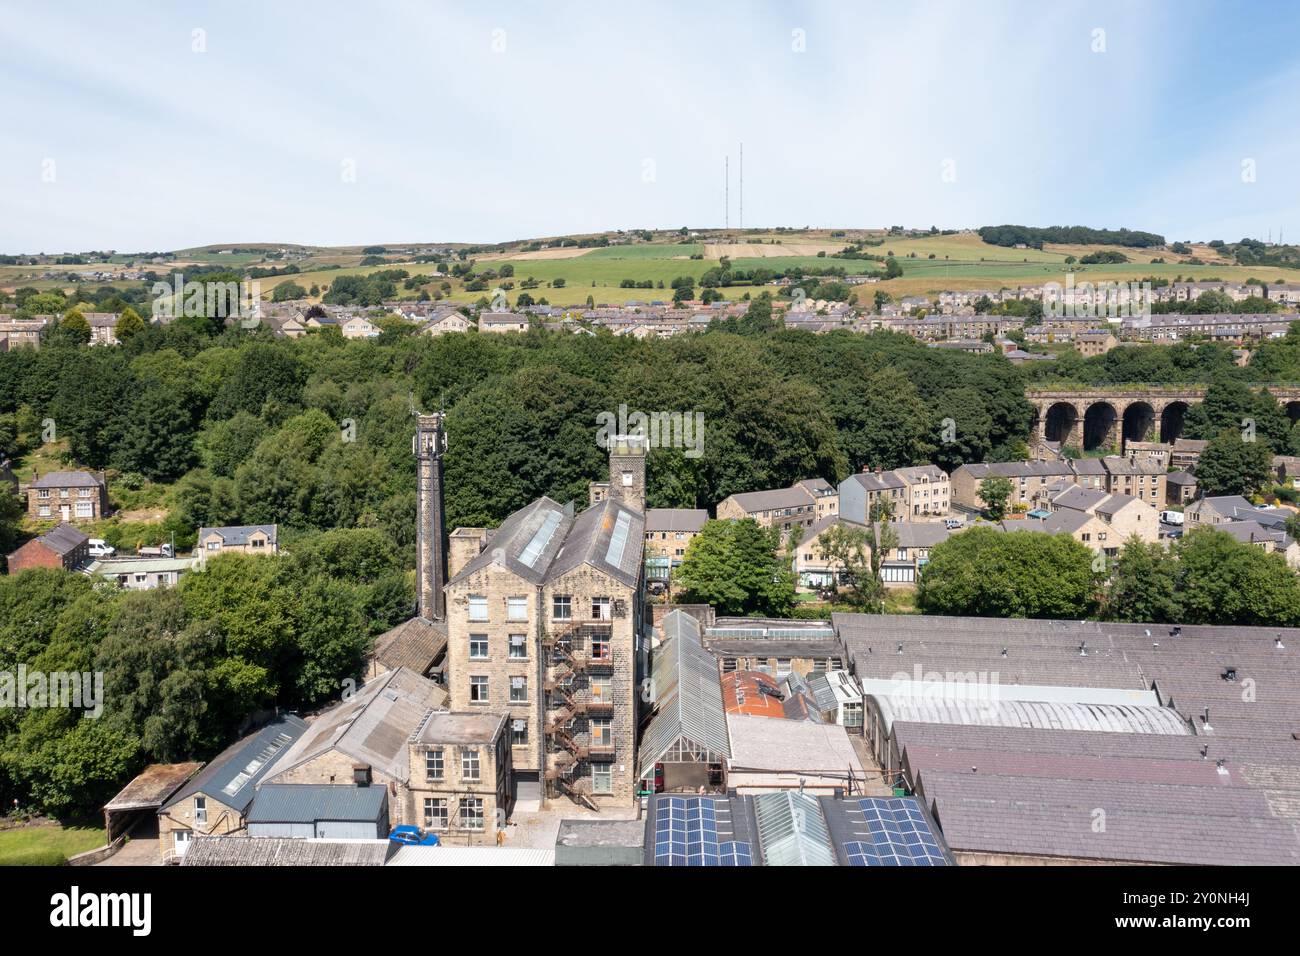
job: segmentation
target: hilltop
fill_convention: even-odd
[[[499,243],[409,242],[330,247],[283,243],[216,244],[161,253],[103,253],[6,257],[13,262],[0,266],[0,288],[10,293],[20,287],[72,289],[80,281],[95,287],[132,285],[180,272],[220,270],[260,281],[262,295],[270,300],[278,286],[294,282],[310,301],[320,301],[338,276],[370,277],[387,271],[395,297],[436,299],[461,304],[474,304],[500,287],[513,305],[521,292],[554,305],[671,300],[674,280],[698,286],[703,278],[726,273],[718,293],[729,299],[743,298],[782,276],[880,276],[876,282],[852,290],[859,296],[883,292],[895,298],[941,291],[1038,285],[1074,274],[1077,281],[1139,281],[1145,278],[1240,282],[1252,277],[1271,282],[1294,280],[1300,251],[1256,243],[1167,242],[1152,233],[1063,227],[997,226],[980,230],[830,229],[717,229],[637,230],[523,239]],[[1106,242],[1051,242],[1078,235],[1113,240]],[[886,259],[897,262],[893,277],[884,278]]]

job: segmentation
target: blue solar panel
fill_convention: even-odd
[[[920,808],[912,798],[864,798],[859,801],[870,842],[849,842],[843,846],[850,864],[856,866],[879,866],[948,865],[937,838],[930,829]]]
[[[725,842],[720,845],[720,865],[725,866],[753,866],[752,850],[749,843],[738,842]]]
[[[711,797],[666,797],[657,801],[655,817],[655,865],[682,866],[722,866],[722,855],[718,840],[715,805]]]

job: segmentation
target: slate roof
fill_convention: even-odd
[[[66,522],[61,522],[48,532],[34,539],[50,550],[62,556],[71,553],[89,541],[89,536],[85,534],[72,525]]]
[[[708,512],[702,509],[651,508],[646,511],[645,532],[699,532],[708,518]]]
[[[608,498],[591,506],[575,517],[572,507],[563,507],[549,498],[542,497],[510,515],[490,537],[485,548],[452,578],[449,584],[461,581],[493,563],[498,563],[529,582],[539,585],[584,564],[597,568],[630,586],[635,586],[640,574],[644,540],[645,518],[616,499]],[[621,527],[622,550],[612,547]]]
[[[886,490],[905,489],[906,483],[893,472],[859,472],[850,476],[848,480],[852,480],[870,492],[875,492]]]
[[[972,477],[978,480],[991,476],[999,476],[1008,478],[1070,476],[1072,472],[1069,464],[1063,461],[1050,462],[1046,461],[1020,461],[1018,462],[990,463],[973,463],[962,465]]]
[[[362,686],[351,699],[340,702],[315,718],[276,765],[276,773],[282,773],[332,750],[337,750],[393,779],[405,781],[410,775],[408,740],[430,712],[442,700],[443,688],[410,670],[399,668],[373,679]]]
[[[273,524],[264,525],[203,527],[198,530],[198,538],[200,542],[206,537],[214,533],[220,535],[225,545],[236,546],[246,545],[250,535],[257,531],[261,531],[267,534],[271,543],[275,545],[277,537],[277,525]]]
[[[99,488],[104,486],[103,480],[98,476],[85,471],[76,470],[72,471],[60,471],[50,472],[35,479],[28,487],[34,488],[93,487]]]
[[[377,636],[370,657],[390,670],[405,667],[419,674],[425,674],[446,647],[448,639],[446,622],[433,622],[417,617],[404,622]]]
[[[214,758],[197,774],[193,776],[161,806],[162,811],[195,794],[203,794],[224,805],[243,813],[253,799],[257,784],[275,770],[286,766],[283,761],[294,741],[299,739],[309,726],[298,716],[285,714],[279,716],[261,728],[229,746]]]
[[[815,502],[814,496],[802,487],[796,485],[790,488],[738,493],[731,496],[736,505],[749,514],[758,512],[810,506]]]
[[[899,547],[914,548],[932,548],[945,541],[950,537],[952,532],[942,522],[934,521],[930,522],[918,521],[912,522],[904,521],[890,524],[897,537]]]
[[[1071,858],[1196,865],[1300,865],[1300,844],[1292,827],[1271,815],[1265,795],[1249,789],[1117,781],[1093,781],[924,770],[918,783],[948,843],[956,851],[981,851]],[[1098,807],[1105,811],[1104,828],[1093,825]]]

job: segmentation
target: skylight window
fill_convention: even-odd
[[[605,557],[605,562],[616,567],[620,567],[630,530],[630,515],[626,512],[620,512],[615,525]]]
[[[545,518],[543,523],[520,555],[519,560],[530,568],[535,567],[537,561],[553,535],[560,522],[562,515],[557,511],[551,511]]]

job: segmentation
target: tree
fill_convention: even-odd
[[[279,284],[272,290],[272,301],[276,303],[301,299],[307,297],[307,290],[301,285],[295,282],[290,281]]]
[[[1170,623],[1181,621],[1183,616],[1182,603],[1177,592],[1179,568],[1176,554],[1160,542],[1146,543],[1135,537],[1125,543],[1118,557],[1113,563],[1105,604],[1106,617],[1112,620],[1141,622]]]
[[[1179,586],[1185,622],[1195,624],[1232,624],[1242,626],[1294,627],[1300,624],[1300,579],[1279,553],[1266,553],[1254,545],[1236,541],[1228,533],[1201,527],[1178,541]]]
[[[933,548],[918,581],[917,604],[926,613],[979,616],[1078,619],[1088,616],[1095,608],[1096,575],[1093,570],[1093,551],[1069,536],[1045,534],[1031,531],[1001,532],[985,527],[976,527],[958,534]]]
[[[185,396],[164,388],[154,388],[141,392],[132,403],[132,412],[121,420],[121,431],[112,456],[113,465],[122,471],[136,472],[152,480],[171,482],[183,476],[195,460],[193,416]]]
[[[755,335],[762,334],[770,331],[777,327],[773,317],[771,295],[765,292],[751,301],[746,311],[737,324],[740,334]]]
[[[991,476],[981,481],[976,495],[985,505],[985,514],[993,521],[1002,521],[1007,511],[1008,501],[1014,491],[1014,487],[1009,479],[999,476]]]
[[[872,540],[866,528],[853,526],[845,523],[836,523],[825,529],[818,538],[817,545],[835,576],[832,589],[844,594],[850,603],[859,606],[866,606],[875,597],[872,583],[878,579],[872,568]]]
[[[124,343],[145,330],[147,325],[135,310],[128,306],[121,313],[115,326],[115,336],[119,342]]]
[[[74,309],[68,311],[61,319],[51,324],[46,333],[46,341],[52,345],[65,345],[70,346],[85,345],[90,342],[92,333],[89,323],[82,313]]]
[[[1204,496],[1233,495],[1251,495],[1266,486],[1272,479],[1272,451],[1268,444],[1259,440],[1246,440],[1238,429],[1226,429],[1211,439],[1198,461],[1196,473],[1197,482]]]
[[[781,539],[779,529],[761,527],[751,518],[739,520],[709,520],[687,547],[683,562],[674,573],[674,587],[683,602],[709,603],[720,613],[741,615],[755,613],[772,616],[781,616],[788,613],[794,603],[794,580],[788,559],[780,556]]]

